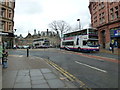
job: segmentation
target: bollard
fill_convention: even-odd
[[[29,57],[29,48],[27,48],[27,57]]]

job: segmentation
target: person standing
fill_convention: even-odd
[[[7,60],[8,55],[8,51],[7,53],[4,49],[2,55],[2,60],[3,68],[7,68],[8,67],[7,63],[8,65],[8,58]]]
[[[2,64],[2,49],[3,51],[2,47],[2,43],[0,41],[0,64]]]
[[[110,44],[111,50],[113,54],[114,52],[114,44],[113,40]]]

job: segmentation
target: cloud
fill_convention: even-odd
[[[19,34],[21,33],[22,35],[24,32],[24,36],[27,35],[28,31],[31,33],[33,33],[33,30],[36,29],[38,30],[36,31],[43,31],[47,29],[48,27],[49,29],[48,24],[55,20],[63,20],[67,22],[71,25],[76,25],[78,23],[77,20],[78,18],[82,20],[81,21],[82,26],[84,26],[90,23],[90,16],[88,8],[89,2],[89,0],[83,0],[85,1],[77,0],[16,0],[15,15],[14,19],[15,23],[15,25],[14,25],[17,30],[16,34],[20,35]]]

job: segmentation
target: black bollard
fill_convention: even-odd
[[[29,57],[29,48],[27,48],[27,57]]]

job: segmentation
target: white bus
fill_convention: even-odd
[[[98,36],[98,31],[94,28],[89,28],[81,30],[68,33],[64,34],[63,38],[61,40],[61,49],[73,50],[78,51],[89,51],[87,52],[94,51],[99,51]]]
[[[33,48],[49,48],[50,47],[50,43],[49,40],[48,40],[44,38],[37,38],[39,39],[34,39],[33,42]]]

